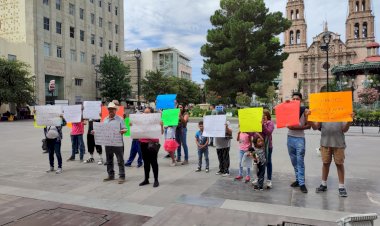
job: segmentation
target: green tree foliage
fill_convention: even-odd
[[[206,95],[206,102],[210,104],[218,104],[219,101],[217,92],[213,91],[209,91]]]
[[[0,104],[12,102],[18,104],[34,104],[33,95],[34,91],[33,86],[33,81],[31,77],[30,78],[29,66],[23,62],[19,61],[10,61],[0,57]]]
[[[283,45],[281,45],[279,39],[275,37],[291,27],[291,22],[282,16],[282,12],[269,12],[265,5],[264,0],[220,0],[220,9],[216,10],[210,21],[214,28],[208,31],[207,38],[207,43],[201,47],[201,55],[205,58],[202,73],[207,75],[209,78],[206,82],[208,89],[215,91],[224,97],[228,96],[234,101],[237,92],[245,93],[249,96],[254,92],[259,96],[264,96],[267,88],[275,77],[279,74],[283,62],[288,57],[287,53],[282,52]]]
[[[125,100],[130,93],[131,89],[129,74],[130,71],[129,66],[124,65],[124,64],[119,57],[105,54],[103,58],[99,65],[99,69],[101,74],[100,78],[100,82],[101,86],[100,87],[101,95],[109,101],[115,100]]]
[[[241,106],[249,106],[251,102],[251,98],[246,94],[244,93],[238,92],[236,96],[236,103]]]
[[[269,103],[272,104],[273,104],[273,102],[275,98],[276,94],[275,90],[275,86],[272,85],[268,87],[266,92],[266,96],[268,100]]]
[[[179,78],[172,76],[164,76],[161,71],[148,71],[145,77],[142,81],[142,92],[146,100],[151,102],[156,100],[157,95],[162,94],[177,94],[177,103],[200,103],[201,91],[200,87],[195,83],[189,80],[183,78]]]

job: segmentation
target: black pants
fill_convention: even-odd
[[[259,188],[263,188],[264,180],[265,173],[266,167],[266,163],[262,164],[263,163],[258,163],[257,165],[258,169],[257,173],[258,181],[257,185]]]
[[[124,147],[105,146],[107,171],[109,176],[110,177],[114,177],[115,172],[114,171],[114,162],[113,164],[114,156],[113,158],[114,154],[116,156],[119,169],[119,177],[124,178],[125,178],[125,174],[124,157]]]
[[[144,166],[145,180],[149,180],[150,168],[151,166],[152,168],[155,180],[158,180],[158,175],[159,169],[157,160],[157,156],[158,152],[150,150],[148,150],[148,143],[146,143],[140,142],[140,144],[142,155]]]
[[[102,153],[102,146],[100,145],[95,145],[95,142],[94,135],[90,134],[87,134],[87,144],[88,150],[91,155],[93,155],[95,147],[97,152],[100,156]]]
[[[219,162],[219,171],[222,173],[229,173],[230,162],[230,158],[229,153],[230,147],[225,148],[217,149],[217,153]]]

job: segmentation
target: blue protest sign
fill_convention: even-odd
[[[174,94],[166,94],[162,95],[158,95],[156,99],[156,109],[171,109],[175,108],[175,104],[176,96],[178,95]]]
[[[224,107],[222,106],[216,106],[215,108],[217,112],[221,112],[224,111]]]

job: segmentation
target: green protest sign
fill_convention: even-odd
[[[164,126],[177,126],[179,121],[180,108],[176,109],[168,109],[163,111],[162,114],[162,119]]]
[[[129,137],[130,135],[130,119],[129,118],[125,118],[124,122],[125,120],[125,125],[127,129],[127,132],[123,134],[125,135],[123,136]]]

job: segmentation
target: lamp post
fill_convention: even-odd
[[[95,100],[98,100],[98,73],[100,72],[99,67],[99,65],[95,65],[94,67],[96,75],[95,85],[96,95]]]
[[[141,72],[141,51],[139,49],[135,49],[137,50],[134,50],[134,55],[137,61],[137,83],[138,99],[138,105],[139,107],[141,103],[140,102],[140,88]]]
[[[322,51],[326,51],[327,59],[327,65],[326,69],[327,73],[327,93],[329,90],[329,44],[331,40],[331,32],[327,31],[325,31],[323,37],[323,43],[320,47]]]

